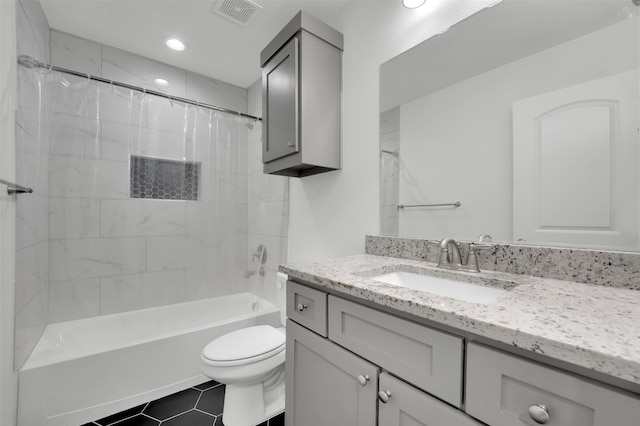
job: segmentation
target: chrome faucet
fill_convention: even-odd
[[[466,264],[462,263],[461,255],[458,243],[452,238],[445,238],[440,243],[440,254],[439,261],[437,266],[441,268],[455,270],[460,270],[470,272],[480,272],[478,265],[474,244],[472,242],[469,246],[469,253]]]

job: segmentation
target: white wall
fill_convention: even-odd
[[[17,376],[13,368],[14,346],[14,304],[15,292],[14,288],[15,268],[15,201],[6,194],[6,187],[0,184],[0,425],[14,426],[16,422],[17,398]],[[17,103],[16,84],[16,24],[15,14],[16,2],[12,0],[0,1],[0,177],[9,180],[15,178],[15,112]]]
[[[343,58],[342,170],[303,178],[291,180],[290,195],[289,261],[318,259],[351,254],[364,253],[365,234],[379,234],[379,67],[382,63],[484,7],[489,1],[460,1],[430,0],[420,9],[406,10],[399,0],[377,2],[354,2],[346,7],[337,29],[343,32],[345,43]]]
[[[511,241],[513,220],[512,171],[512,106],[514,101],[626,71],[637,67],[637,36],[638,19],[625,21],[497,68],[402,105],[400,123],[402,138],[401,142],[400,203],[407,204],[446,203],[460,201],[462,206],[456,209],[417,209],[400,212],[399,235],[439,239],[454,235],[458,238],[472,240],[483,234],[491,234],[496,241]]]

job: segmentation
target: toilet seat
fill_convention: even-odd
[[[285,350],[285,335],[277,329],[268,325],[260,325],[237,330],[224,335],[210,342],[204,349],[202,353],[202,358],[205,363],[211,366],[236,366],[248,364],[260,361],[271,357]]]

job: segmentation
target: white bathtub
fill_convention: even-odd
[[[48,325],[39,342],[19,372],[19,397],[18,426],[77,426],[210,380],[200,373],[200,355],[204,346],[213,339],[235,329],[260,324],[280,325],[280,314],[277,307],[249,293],[233,295]]]

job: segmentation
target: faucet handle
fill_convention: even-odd
[[[447,248],[443,248],[440,252],[440,255],[437,267],[443,267],[443,265],[450,265],[449,252]]]
[[[475,249],[475,244],[470,242],[469,247],[469,253],[467,258],[467,262],[464,269],[469,272],[480,272],[480,268],[479,270],[477,255]]]
[[[483,250],[494,249],[494,251],[497,247],[497,244],[493,242],[493,240],[491,236],[487,234],[484,234],[480,235],[477,242],[471,243],[472,244],[473,244],[475,249]]]

